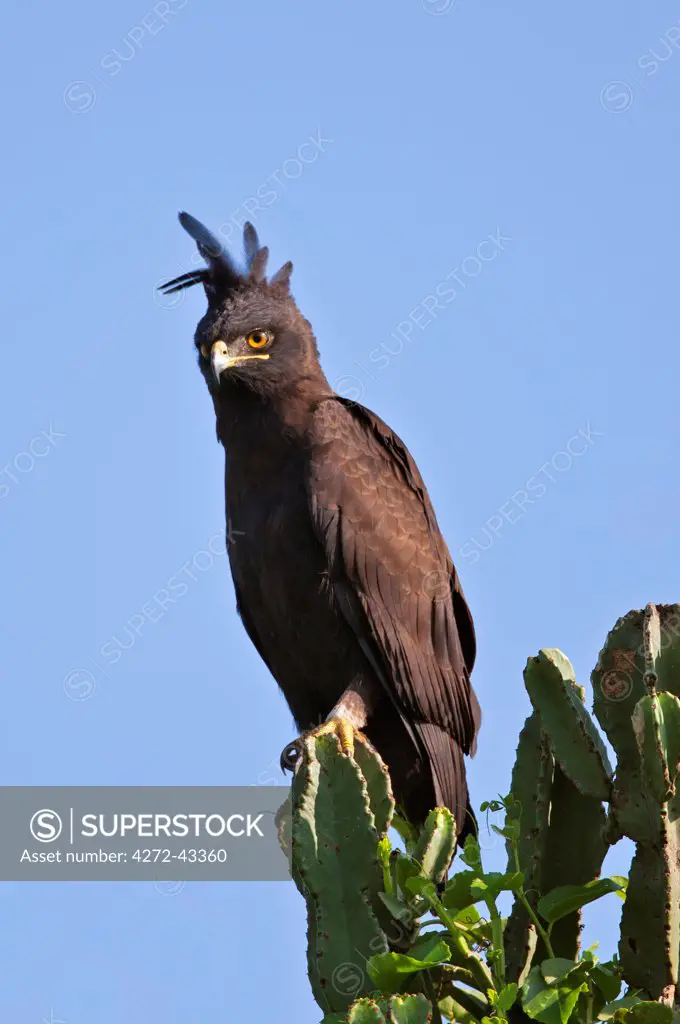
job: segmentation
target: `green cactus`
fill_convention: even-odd
[[[544,650],[526,664],[525,683],[538,721],[530,719],[521,738],[512,790],[530,809],[522,812],[522,836],[536,835],[536,808],[544,805],[546,782],[539,772],[532,786],[531,776],[546,739],[556,763],[549,787],[550,825],[545,827],[545,813],[536,839],[520,842],[520,861],[529,883],[543,893],[557,886],[582,883],[598,874],[608,844],[625,835],[637,843],[622,918],[619,951],[625,979],[654,998],[671,998],[678,981],[680,945],[680,794],[676,793],[680,751],[680,606],[648,606],[644,612],[632,612],[620,619],[610,633],[592,676],[595,714],[618,758],[614,777],[600,735],[585,709],[569,661],[557,650]],[[526,972],[530,923],[521,905],[513,910],[506,934],[506,948],[516,976]],[[573,958],[578,937],[579,919],[571,915],[557,922],[551,934],[555,955]],[[541,959],[546,952],[539,943],[534,957]],[[605,830],[603,800],[610,805]]]
[[[413,995],[396,995],[385,1001],[376,1002],[375,1000],[364,998],[355,1002],[347,1015],[347,1024],[430,1024],[432,1017],[432,1006],[422,994]]]
[[[676,780],[680,763],[680,700],[671,693],[664,692],[658,693],[653,687],[648,696],[641,698],[634,710],[632,722],[641,758],[643,774],[647,781],[654,797],[659,803],[665,803],[674,796]]]
[[[355,1003],[347,1015],[347,1024],[386,1024],[385,1020],[385,1016],[375,1000],[376,999],[357,999]]]
[[[292,825],[280,820],[281,839],[292,835],[292,874],[308,905],[309,971],[315,997],[326,1014],[323,1024],[421,1024],[445,1018],[463,1024],[535,1020],[547,1024],[573,1024],[600,1019],[655,1024],[670,1024],[670,1005],[680,1005],[680,695],[680,605],[652,606],[621,618],[608,637],[592,676],[595,715],[618,759],[613,772],[600,731],[584,707],[584,694],[565,655],[549,648],[528,661],[524,676],[533,709],[520,735],[510,797],[486,805],[504,811],[509,863],[505,874],[484,871],[478,840],[470,838],[460,856],[466,866],[443,887],[455,849],[455,822],[447,809],[433,809],[419,833],[396,816],[386,767],[371,746],[358,735],[352,756],[343,753],[334,735],[306,740],[292,789]],[[600,965],[590,950],[579,954],[582,906],[625,886],[625,880],[598,878],[608,845],[625,835],[636,844],[622,915],[618,961]],[[513,910],[505,923],[495,900],[505,891],[516,895]],[[392,823],[398,828],[407,851],[393,850],[387,834]],[[422,931],[429,922],[446,930]],[[622,980],[630,987],[620,999]],[[399,994],[408,986],[419,994]]]
[[[371,999],[367,998],[362,998],[354,1003],[349,1012],[346,1018],[347,1024],[386,1024],[384,1015],[378,1003]]]
[[[435,882],[440,882],[445,879],[452,862],[456,845],[456,824],[452,814],[445,808],[437,808],[430,812],[423,827],[421,834],[413,850],[413,858],[420,866],[422,875]]]
[[[541,726],[540,718],[535,711],[527,719],[520,735],[515,764],[512,775],[511,792],[520,805],[520,826],[517,848],[520,870],[524,873],[525,887],[534,906],[541,891],[541,872],[550,817],[550,800],[554,767],[554,759]],[[531,965],[537,942],[537,935],[526,908],[517,900],[505,928],[506,969],[508,981],[523,981]],[[508,842],[509,870],[514,869],[513,846]]]
[[[643,639],[637,650],[642,650],[644,695],[639,698],[632,712],[631,727],[638,754],[638,769],[634,777],[643,790],[645,808],[656,813],[650,840],[639,839],[631,868],[626,901],[622,915],[619,951],[626,978],[633,985],[645,990],[653,997],[672,1002],[678,984],[680,929],[680,798],[676,792],[680,737],[680,703],[676,695],[680,686],[680,608],[676,606],[655,607],[650,604],[639,622]],[[617,815],[623,827],[633,820],[621,806],[626,794],[620,791]]]
[[[525,684],[534,709],[540,716],[543,727],[549,737],[552,750],[564,773],[582,793],[604,801],[610,798],[612,771],[603,741],[584,706],[582,693],[576,685],[573,669],[568,659],[557,649],[540,650],[538,657],[528,659],[524,675]]]
[[[387,1019],[390,1024],[428,1024],[432,1019],[432,1008],[427,999],[421,994],[392,996],[385,1005],[388,1015]]]
[[[627,895],[622,914],[619,953],[625,978],[633,986],[649,993],[652,998],[668,998],[672,1002],[678,978],[678,947],[680,931],[679,895],[677,882],[679,849],[676,823],[671,826],[666,822],[662,830],[662,845],[657,848],[651,844],[638,844],[630,869]],[[676,866],[670,871],[671,862]]]
[[[643,626],[645,612],[633,611],[619,620],[609,634],[591,678],[594,698],[593,711],[617,756],[616,775],[611,797],[610,808],[612,838],[624,834],[635,841],[654,842],[658,835],[658,807],[644,780],[641,761],[632,721],[635,708],[639,700],[647,694],[644,682],[645,668]]]
[[[307,903],[308,917],[308,968],[314,996],[325,1012],[346,1010],[356,996],[370,991],[370,980],[365,973],[368,957],[388,950],[388,944],[377,917],[378,893],[382,890],[383,878],[377,855],[378,842],[386,835],[393,805],[387,771],[375,752],[370,748],[371,769],[367,768],[367,742],[357,736],[353,758],[342,752],[336,736],[325,734],[306,741],[293,785],[293,811],[292,844],[293,876]],[[361,758],[369,774],[368,782],[355,758]]]
[[[559,650],[540,650],[538,657],[529,659],[523,677],[534,708],[520,736],[511,790],[521,805],[518,856],[530,902],[535,910],[540,895],[560,886],[584,884],[599,875],[607,847],[604,837],[605,814],[601,798],[611,792],[612,770],[601,738],[584,707],[584,691],[576,685],[572,665]],[[517,900],[507,925],[505,941],[510,980],[523,982],[534,957],[541,960],[550,953],[539,940],[525,907]],[[552,955],[574,959],[578,951],[582,917],[578,909],[557,922],[552,933]],[[508,843],[509,856],[513,855],[512,843]],[[508,870],[516,866],[511,858]]]
[[[605,809],[599,799],[581,793],[561,769],[561,765],[556,764],[551,793],[551,820],[546,839],[540,892],[546,893],[565,885],[581,886],[599,876],[607,849],[604,833],[606,818]],[[579,950],[582,916],[580,909],[556,921],[551,933],[552,948],[555,956],[574,960]],[[549,954],[540,944],[535,956],[541,960]]]

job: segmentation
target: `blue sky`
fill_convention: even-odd
[[[560,646],[586,684],[607,631],[630,607],[679,599],[677,333],[679,11],[670,3],[624,5],[609,0],[565,11],[548,4],[429,0],[335,4],[125,0],[107,5],[68,3],[13,7],[3,39],[5,337],[0,407],[0,518],[5,539],[0,778],[7,784],[254,784],[278,780],[277,755],[293,733],[290,715],[238,621],[225,559],[213,538],[222,530],[222,452],[214,441],[213,411],[193,359],[192,334],[205,302],[197,288],[173,307],[153,294],[154,284],[192,267],[192,244],[175,221],[184,207],[215,228],[240,222],[249,210],[275,261],[294,260],[294,295],[315,327],[328,379],[381,414],[408,443],[426,479],[476,618],[480,651],[474,679],[485,713],[478,754],[468,771],[476,804],[508,787],[516,737],[529,707],[520,676],[527,657],[543,646]],[[0,1014],[15,1024],[224,1021],[319,1020],[305,977],[303,905],[291,884],[188,884],[172,895],[141,883],[1,885]],[[612,896],[588,920],[611,952],[620,903]],[[153,598],[179,573],[187,588],[159,614]],[[490,863],[501,865],[503,852],[488,840]]]

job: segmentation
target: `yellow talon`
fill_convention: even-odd
[[[342,752],[351,757],[353,756],[355,735],[363,736],[349,718],[337,715],[333,715],[319,726],[304,733],[296,740],[286,746],[282,752],[280,763],[283,771],[295,771],[299,765],[302,748],[305,741],[323,735],[334,734],[339,741]]]
[[[320,726],[306,734],[307,739],[308,738],[329,734],[334,734],[338,738],[343,753],[352,756],[354,751],[354,727],[349,719],[338,716],[335,716],[330,718]]]

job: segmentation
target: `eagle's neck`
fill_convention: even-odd
[[[217,436],[229,455],[238,451],[251,452],[255,449],[265,448],[275,456],[279,453],[283,455],[291,446],[299,446],[306,436],[313,414],[320,402],[331,395],[332,391],[324,378],[311,377],[297,380],[290,390],[277,392],[270,395],[261,395],[247,388],[239,386],[224,388],[214,400],[216,418]]]

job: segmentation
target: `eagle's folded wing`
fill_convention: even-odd
[[[476,651],[473,624],[460,584],[417,467],[403,443],[379,418],[359,404],[334,397],[321,403],[314,414],[308,488],[310,508],[317,535],[326,551],[330,577],[340,607],[362,646],[379,668],[379,677],[406,721],[434,724],[445,730],[465,754],[472,752],[480,719],[479,707],[469,679]]]

